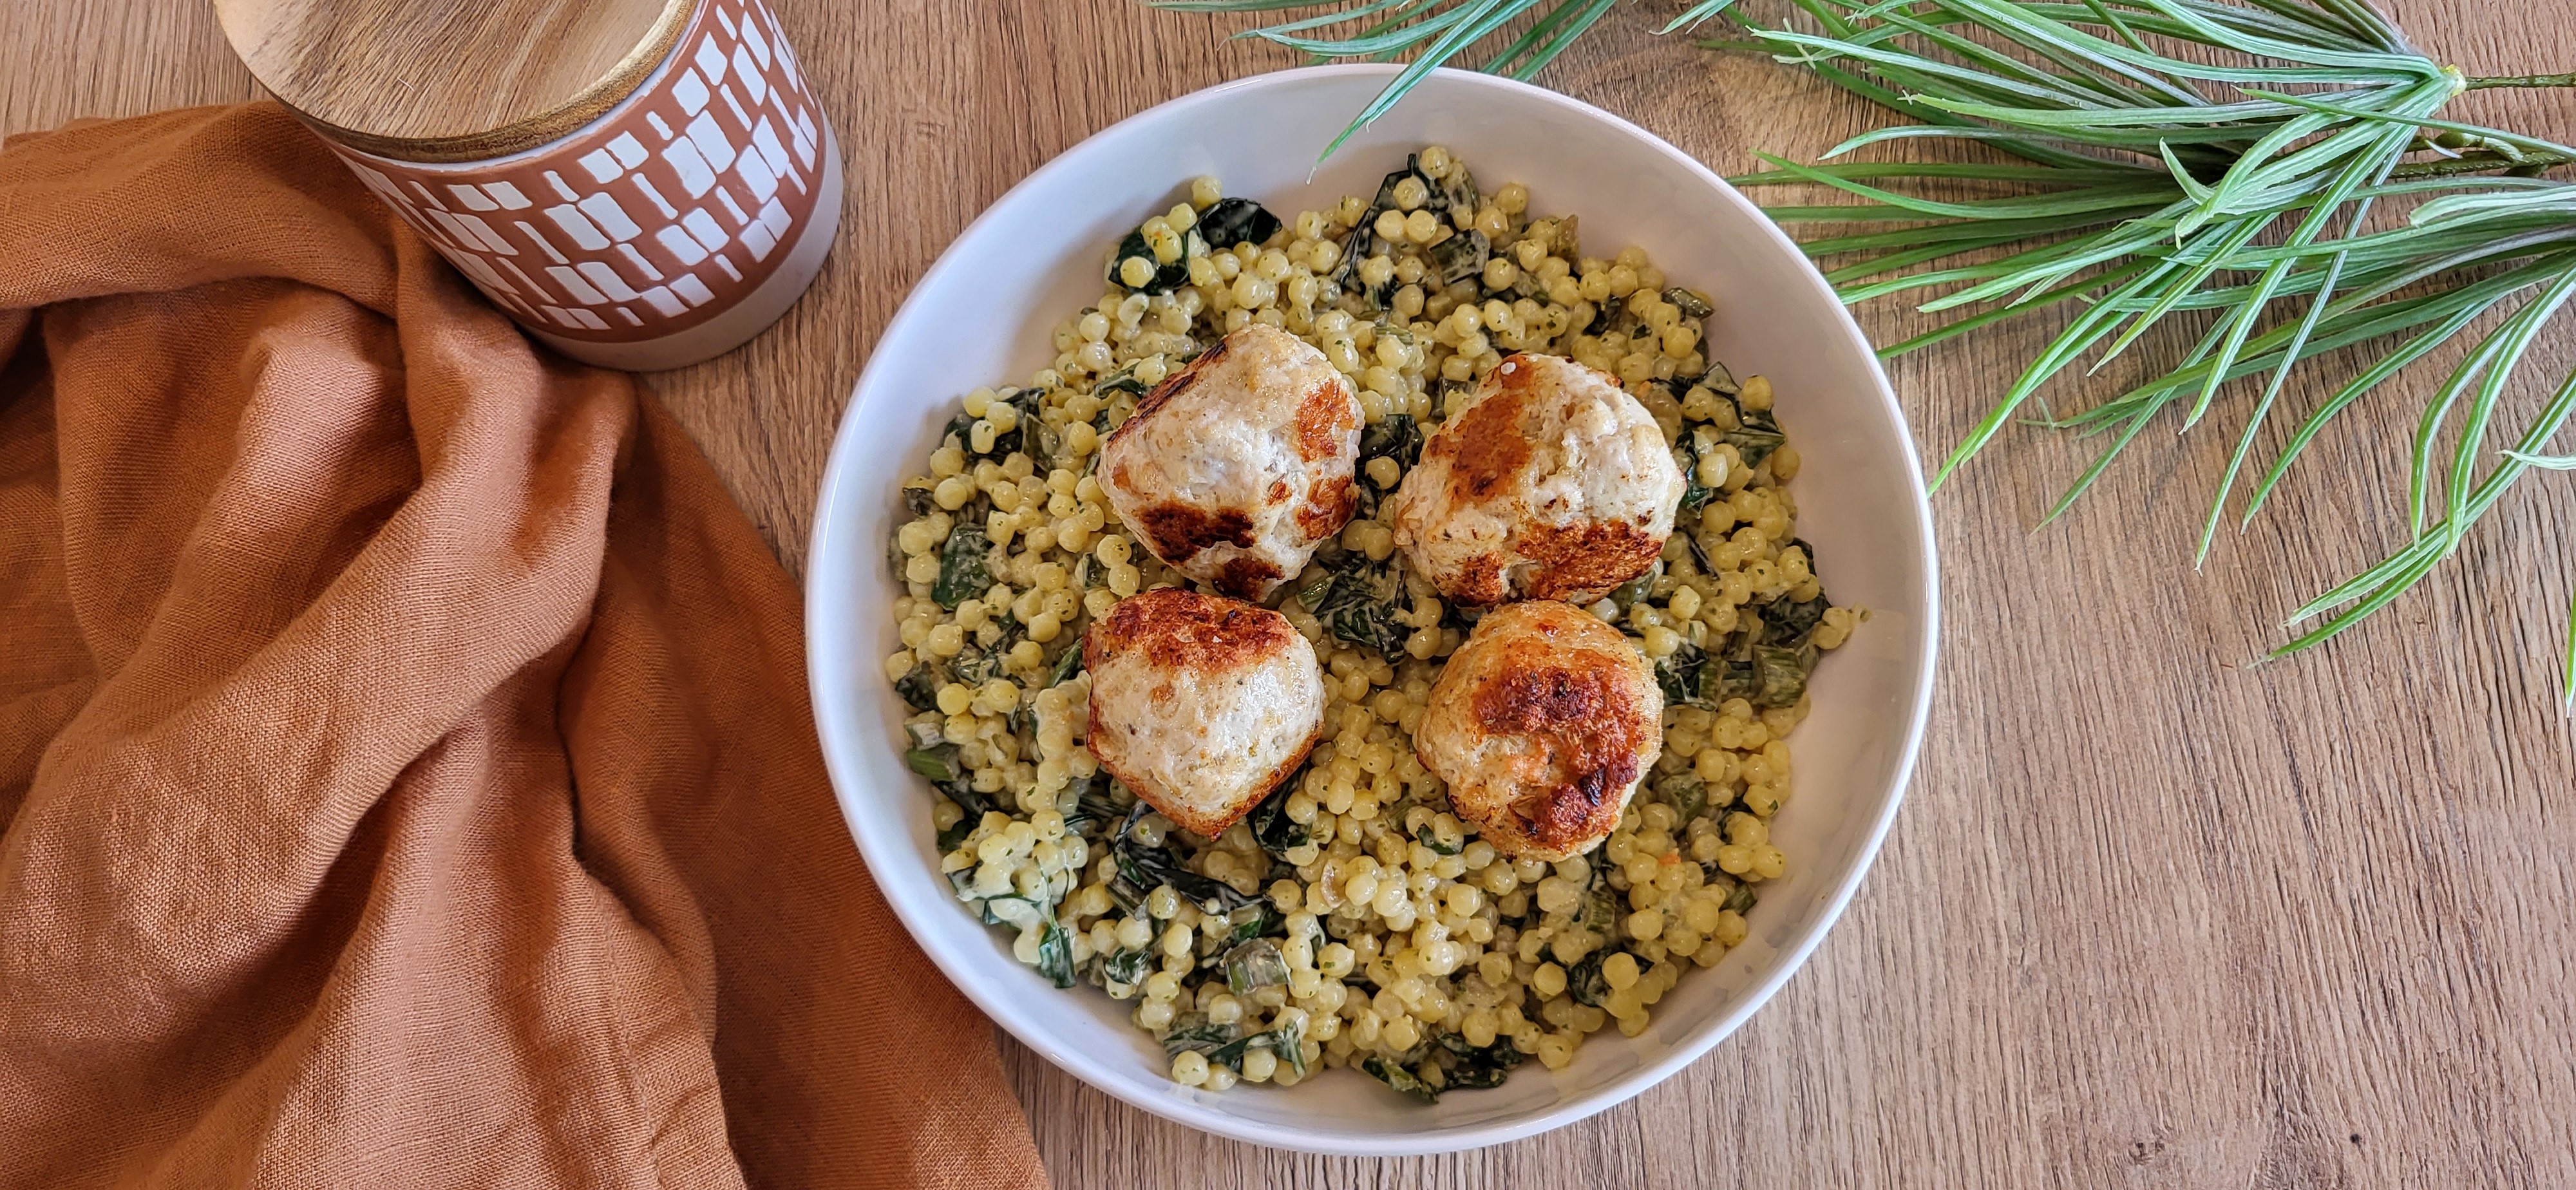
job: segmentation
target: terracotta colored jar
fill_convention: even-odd
[[[441,0],[217,0],[226,33],[259,80],[325,139],[366,185],[533,336],[580,360],[627,369],[664,369],[701,361],[740,345],[774,322],[803,293],[822,263],[837,225],[842,189],[838,144],[773,13],[759,0],[496,0],[468,7]]]

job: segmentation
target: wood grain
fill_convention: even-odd
[[[665,59],[694,4],[687,0],[307,0],[213,0],[218,23],[255,78],[286,104],[347,134],[351,143],[390,156],[419,160],[450,160],[503,155],[535,147],[590,122],[629,94]],[[477,141],[474,152],[450,153],[441,142]],[[513,134],[493,143],[489,134],[505,130]]]
[[[1840,927],[1770,1008],[1683,1076],[1593,1120],[1526,1142],[1448,1157],[1384,1162],[1293,1155],[1209,1139],[1114,1103],[1006,1042],[1017,1086],[1061,1186],[2312,1187],[2576,1185],[2576,746],[2551,697],[2576,555],[2576,476],[2543,477],[2503,504],[2453,564],[2374,623],[2308,656],[2256,668],[2284,610],[2377,557],[2400,535],[2398,447],[2416,412],[2391,390],[2326,435],[2270,512],[2193,574],[2189,550],[2243,405],[2222,403],[2210,433],[2142,443],[2068,518],[2033,527],[2092,444],[2015,432],[1936,499],[1948,603],[1945,661],[1920,777],[1881,861]],[[782,0],[779,10],[845,138],[852,196],[840,243],[815,290],[778,329],[731,357],[654,379],[791,567],[798,563],[831,433],[870,342],[946,241],[1012,182],[1092,131],[1168,96],[1289,61],[1204,18],[1152,12],[1128,0],[900,0],[854,5]],[[1725,172],[1750,166],[1753,149],[1811,154],[1868,125],[1860,104],[1763,61],[1718,57],[1648,34],[1678,0],[1626,4],[1542,81],[1633,118]],[[252,95],[204,9],[143,0],[19,0],[0,7],[0,130]],[[2396,12],[2432,51],[2475,73],[2576,67],[2576,0],[2411,0]],[[1946,452],[2048,330],[2033,325],[1910,357],[1891,370],[1926,454]],[[2470,109],[2576,137],[2576,107],[2564,93],[2477,94]],[[2530,371],[2557,376],[2576,363],[2576,336],[2549,339]],[[1884,342],[1918,329],[1915,316],[1875,307],[1865,321]],[[2288,394],[2294,410],[2323,395],[2313,381]]]

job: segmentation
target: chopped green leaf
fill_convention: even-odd
[[[1817,661],[1817,651],[1813,645],[1791,647],[1756,645],[1753,650],[1757,676],[1757,689],[1751,700],[1757,708],[1771,709],[1794,706],[1804,694],[1808,679]]]
[[[959,747],[934,738],[934,742],[917,743],[906,751],[906,763],[913,771],[929,780],[937,793],[959,807],[963,814],[959,821],[939,833],[937,840],[942,853],[955,850],[993,808],[990,802],[973,788],[964,771]]]
[[[1716,704],[1707,696],[1706,687],[1711,659],[1705,650],[1684,639],[1673,653],[1654,661],[1653,669],[1667,706],[1694,706],[1712,709]]]
[[[1437,1039],[1446,1055],[1442,1058],[1447,1090],[1485,1089],[1501,1085],[1526,1056],[1512,1046],[1508,1040],[1499,1040],[1485,1047],[1473,1047],[1457,1034],[1441,1033]]]
[[[909,768],[936,784],[945,784],[959,780],[963,776],[958,745],[944,744],[934,748],[913,747],[906,752],[906,761]]]
[[[1039,925],[1041,930],[1036,968],[1055,987],[1061,989],[1074,987],[1076,979],[1072,957],[1070,936],[1052,913],[1052,905]]]
[[[1208,1027],[1194,1030],[1192,1040],[1182,1048],[1197,1050],[1206,1056],[1211,1065],[1224,1065],[1240,1073],[1245,1055],[1256,1049],[1269,1050],[1301,1077],[1307,1072],[1303,1051],[1303,1030],[1294,1024],[1275,1029],[1245,1035],[1210,1046],[1204,1040],[1212,1032]],[[1175,1054],[1180,1051],[1171,1049],[1168,1037],[1166,1041],[1167,1054]],[[1217,1028],[1236,1029],[1235,1025]]]
[[[1708,658],[1698,684],[1704,701],[1695,705],[1715,706],[1733,698],[1743,698],[1760,710],[1794,706],[1802,696],[1820,655],[1810,637],[1830,604],[1821,596],[1801,603],[1784,599],[1750,606],[1748,621],[1729,637],[1722,651]],[[1659,678],[1677,667],[1658,666]]]
[[[1204,1012],[1192,1011],[1179,1014],[1161,1039],[1168,1057],[1191,1051],[1207,1054],[1240,1039],[1242,1033],[1238,1025],[1213,1023]]]
[[[947,663],[956,680],[975,687],[1003,675],[1007,653],[1018,643],[1027,637],[1027,628],[1005,610],[998,622],[999,633],[990,645],[972,642]]]
[[[947,828],[938,832],[935,841],[938,848],[943,854],[955,851],[972,833],[980,823],[981,815],[967,811],[957,821]],[[971,875],[972,869],[965,871]]]
[[[1269,1031],[1262,1036],[1266,1037],[1268,1046],[1281,1062],[1287,1065],[1302,1078],[1309,1072],[1304,1051],[1304,1031],[1302,1026],[1292,1023]]]
[[[1685,490],[1678,506],[1678,513],[1695,513],[1717,494],[1718,489],[1702,484],[1699,478],[1699,461],[1713,443],[1706,440],[1711,433],[1705,426],[1692,426],[1677,436],[1672,451],[1674,461],[1685,482]],[[1695,539],[1692,543],[1694,550],[1698,548]]]
[[[1105,402],[1110,395],[1119,392],[1127,392],[1141,397],[1149,391],[1148,386],[1136,376],[1137,364],[1131,363],[1099,378],[1092,388],[1092,394]]]
[[[1362,1071],[1400,1092],[1428,1104],[1437,1102],[1439,1090],[1410,1070],[1372,1054],[1361,1062]]]
[[[1011,454],[1022,450],[1028,428],[1033,425],[1043,426],[1042,416],[1044,390],[1006,387],[999,392],[1000,403],[1011,405],[1019,418],[1011,430],[996,432],[990,450],[978,451],[973,446],[973,427],[981,418],[962,412],[952,418],[944,433],[971,459],[987,459],[998,462],[1005,460]]]
[[[1125,812],[1106,789],[1112,782],[1104,773],[1095,772],[1091,777],[1074,779],[1059,800],[1059,806],[1071,805],[1069,809],[1060,810],[1064,815],[1066,833],[1086,835],[1096,826],[1105,826],[1118,821]]]
[[[1070,936],[1056,919],[1052,901],[1013,893],[982,899],[977,906],[984,924],[1005,926],[1022,930],[1035,929],[1039,931],[1037,970],[1059,988],[1070,988],[1074,981]]]
[[[1363,428],[1356,470],[1359,499],[1355,512],[1358,519],[1374,518],[1381,502],[1400,485],[1402,473],[1411,469],[1418,461],[1423,438],[1415,419],[1408,414],[1395,413]],[[1379,458],[1392,459],[1398,467],[1398,482],[1381,485],[1370,474],[1370,463]],[[1390,324],[1380,333],[1384,335],[1408,335]]]
[[[1582,921],[1586,929],[1605,938],[1614,936],[1627,912],[1624,898],[1609,882],[1610,864],[1605,860],[1593,862]]]
[[[1594,950],[1566,971],[1566,990],[1578,1003],[1597,1008],[1602,1007],[1611,990],[1602,972],[1603,963],[1610,954],[1619,952],[1604,948]]]
[[[1131,950],[1123,949],[1112,953],[1102,960],[1102,972],[1106,982],[1125,987],[1134,987],[1142,984],[1152,972],[1152,951],[1140,948]]]
[[[1302,938],[1311,951],[1318,951],[1327,944],[1328,938],[1319,919],[1311,919],[1305,928]],[[1280,919],[1280,925],[1284,927],[1285,917]]]
[[[1706,784],[1687,768],[1673,774],[1655,779],[1651,785],[1652,791],[1674,809],[1677,826],[1687,824],[1701,815],[1707,807],[1708,795]]]
[[[1427,254],[1438,269],[1443,284],[1452,284],[1466,280],[1479,280],[1491,258],[1490,239],[1482,231],[1469,231],[1450,236],[1430,246]]]
[[[1076,637],[1058,657],[1050,674],[1049,686],[1063,683],[1084,670],[1086,662],[1082,639]]]
[[[1160,846],[1147,846],[1134,839],[1133,828],[1151,808],[1140,800],[1114,834],[1110,845],[1116,874],[1109,886],[1112,895],[1121,905],[1132,909],[1156,888],[1168,884],[1179,895],[1206,909],[1212,905],[1225,912],[1253,903],[1254,899],[1215,879],[1188,870],[1170,850]]]
[[[1266,897],[1229,912],[1224,920],[1229,927],[1227,941],[1233,944],[1239,944],[1274,933],[1280,929],[1285,919]]]
[[[1165,294],[1189,282],[1188,258],[1194,254],[1203,254],[1206,246],[1195,227],[1186,234],[1183,254],[1172,263],[1161,263],[1146,240],[1141,227],[1122,239],[1107,269],[1107,281],[1129,293]],[[1143,283],[1130,283],[1127,262],[1141,258],[1149,272]]]
[[[1721,440],[1735,447],[1745,467],[1756,467],[1785,442],[1785,438],[1771,412],[1767,410],[1743,410],[1739,398],[1729,397],[1738,409],[1738,426],[1722,433]]]
[[[1602,336],[1614,333],[1633,336],[1638,330],[1646,325],[1641,315],[1630,309],[1624,301],[1603,302],[1595,311],[1593,319],[1583,330],[1584,335]]]
[[[1219,200],[1199,216],[1197,225],[1207,243],[1219,249],[1228,249],[1240,244],[1265,245],[1283,226],[1281,220],[1258,203],[1244,198],[1229,197]]]
[[[1740,883],[1722,905],[1722,910],[1735,912],[1741,915],[1749,912],[1755,904],[1758,897],[1752,883]]]
[[[1311,843],[1313,835],[1311,828],[1288,817],[1285,811],[1286,800],[1299,784],[1297,777],[1293,775],[1257,805],[1248,818],[1255,839],[1265,852],[1279,860],[1287,860],[1288,852]]]
[[[1426,207],[1443,214],[1462,208],[1472,212],[1481,209],[1483,197],[1474,178],[1464,162],[1453,159],[1449,177],[1432,188]]]
[[[961,518],[953,527],[943,548],[940,573],[932,589],[932,597],[941,607],[953,610],[968,599],[980,596],[993,585],[990,563],[991,544],[981,525]]]
[[[909,707],[918,713],[936,709],[936,683],[930,667],[924,664],[917,663],[906,675],[895,683],[896,691]]]
[[[1409,414],[1391,413],[1378,422],[1367,426],[1362,431],[1357,466],[1364,473],[1369,462],[1380,457],[1393,459],[1401,469],[1409,470],[1418,462],[1423,436],[1415,419]],[[1387,333],[1396,333],[1391,327]]]
[[[1247,996],[1254,988],[1284,985],[1288,979],[1288,967],[1278,943],[1273,939],[1257,937],[1238,944],[1225,954],[1223,962],[1229,988],[1237,996]]]
[[[1013,892],[980,899],[976,906],[983,924],[1018,927],[1035,924],[1039,916],[1040,907],[1037,901]]]
[[[1798,603],[1785,598],[1760,606],[1760,615],[1765,623],[1761,644],[1791,646],[1801,644],[1809,637],[1831,604],[1820,595],[1814,599]]]
[[[1334,561],[1319,559],[1309,567],[1310,580],[1296,592],[1301,603],[1337,638],[1374,649],[1389,657],[1399,657],[1413,629],[1397,619],[1405,587],[1393,557],[1385,562],[1371,562],[1364,553],[1344,550]]]
[[[1445,210],[1446,192],[1418,169],[1418,155],[1408,155],[1405,167],[1385,175],[1374,198],[1350,233],[1342,241],[1341,259],[1330,279],[1346,292],[1352,291],[1359,263],[1368,257],[1386,253],[1391,246],[1377,236],[1374,229],[1379,215],[1396,207],[1396,188],[1408,177],[1422,182],[1430,194],[1439,196]],[[1398,285],[1391,277],[1386,283],[1366,290],[1363,295],[1373,308],[1385,310]]]
[[[1619,610],[1623,619],[1636,602],[1647,597],[1654,583],[1664,575],[1663,563],[1658,559],[1646,572],[1613,589],[1608,597]]]

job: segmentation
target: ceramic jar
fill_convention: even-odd
[[[739,345],[773,323],[807,288],[831,245],[842,199],[841,162],[833,133],[774,14],[759,0],[671,0],[622,67],[635,80],[626,87],[592,85],[569,106],[471,135],[411,139],[371,134],[307,112],[280,90],[283,98],[380,199],[534,337],[579,360],[628,369],[670,368],[704,360]]]

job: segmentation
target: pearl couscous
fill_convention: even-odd
[[[1640,248],[1584,256],[1574,216],[1535,217],[1524,185],[1480,191],[1464,163],[1437,146],[1416,154],[1376,192],[1283,220],[1201,178],[1171,210],[1148,219],[1106,260],[1103,296],[1054,329],[1055,361],[1021,386],[974,390],[904,497],[912,515],[892,541],[900,641],[884,672],[911,708],[909,763],[933,783],[941,865],[961,902],[1015,935],[1015,954],[1060,987],[1097,986],[1163,1045],[1175,1081],[1218,1090],[1242,1080],[1291,1085],[1329,1067],[1353,1066],[1415,1097],[1497,1084],[1527,1058],[1562,1069],[1587,1035],[1612,1026],[1632,1037],[1689,966],[1709,966],[1747,935],[1745,913],[1790,861],[1769,835],[1791,786],[1787,735],[1806,714],[1805,682],[1819,652],[1840,646],[1860,617],[1826,602],[1787,487],[1801,464],[1772,417],[1772,386],[1760,375],[1738,381],[1701,351],[1710,298],[1672,284]],[[1412,741],[1434,679],[1473,623],[1400,559],[1384,509],[1432,426],[1511,352],[1559,354],[1616,376],[1656,419],[1688,483],[1674,531],[1652,570],[1588,607],[1649,659],[1665,698],[1663,749],[1605,843],[1555,864],[1505,855],[1459,820]],[[1244,819],[1210,840],[1183,832],[1113,780],[1087,749],[1082,633],[1124,597],[1186,580],[1143,549],[1112,512],[1094,475],[1102,443],[1155,385],[1222,336],[1258,320],[1311,342],[1356,389],[1364,413],[1356,514],[1269,603],[1313,644],[1323,668],[1324,734],[1304,765]]]

